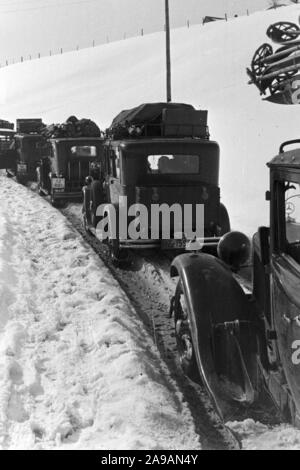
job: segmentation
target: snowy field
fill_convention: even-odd
[[[60,214],[35,194],[1,176],[0,183],[0,442],[1,448],[68,449],[82,448],[109,449],[197,449],[201,447],[188,409],[127,299],[102,263]],[[268,174],[265,163],[276,154],[281,141],[299,137],[299,107],[288,107],[262,102],[256,89],[247,85],[245,69],[250,63],[255,49],[266,40],[265,32],[270,23],[281,20],[298,21],[300,6],[295,5],[224,22],[172,31],[173,101],[190,102],[199,108],[208,109],[212,137],[221,144],[221,184],[223,200],[228,207],[235,228],[241,229],[251,235],[259,225],[268,223],[268,206],[263,200],[268,184]],[[104,129],[120,110],[143,102],[165,100],[165,77],[164,34],[158,33],[95,48],[11,66],[0,70],[0,94],[1,118],[42,117],[45,122],[58,122],[73,114],[95,119]],[[272,429],[249,421],[229,424],[241,436],[245,449],[300,449],[300,433],[287,425]]]
[[[0,449],[201,449],[189,410],[171,379],[155,348],[125,296],[101,261],[59,213],[40,197],[0,175],[0,301]]]

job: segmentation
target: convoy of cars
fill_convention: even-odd
[[[284,420],[299,426],[300,406],[300,174],[300,140],[284,143],[278,155],[270,163],[270,188],[266,196],[270,203],[270,227],[260,227],[251,244],[246,236],[238,232],[231,232],[228,212],[220,201],[219,172],[220,149],[217,143],[210,140],[206,111],[198,111],[189,105],[178,103],[148,103],[120,113],[113,121],[105,135],[50,136],[42,132],[40,120],[20,120],[16,132],[10,126],[0,130],[0,166],[24,184],[35,179],[40,193],[50,197],[52,204],[77,199],[82,201],[83,222],[86,230],[96,235],[98,228],[105,216],[115,220],[115,233],[106,239],[114,262],[126,258],[123,253],[132,250],[159,249],[174,252],[170,275],[178,278],[178,285],[169,309],[174,318],[178,352],[184,373],[191,379],[205,386],[215,408],[224,420],[232,416],[232,409],[237,406],[251,406],[259,401],[266,389]],[[204,224],[200,250],[188,248],[190,241],[184,232],[178,236],[174,220],[167,239],[163,237],[164,219],[163,215],[153,237],[152,219],[145,228],[134,226],[138,237],[132,238],[128,234],[134,215],[129,212],[124,225],[119,216],[125,199],[128,207],[135,207],[140,216],[143,206],[150,214],[153,205],[173,207],[176,203],[183,213],[186,206],[204,205]],[[239,272],[252,257],[251,276],[246,280]],[[195,230],[196,220],[194,211],[189,221],[191,231]],[[110,208],[114,211],[99,211],[99,207]]]
[[[43,124],[41,119],[17,119],[16,132],[12,130],[0,130],[0,167],[6,169],[8,176],[15,176],[18,182],[25,184],[36,181],[38,186],[38,190],[41,195],[49,196],[52,204],[57,205],[63,201],[78,200],[82,199],[82,188],[85,183],[85,179],[90,175],[90,166],[94,161],[102,159],[103,139],[100,132],[96,126],[95,138],[90,136],[90,131],[86,136],[82,131],[78,136],[74,132],[71,137],[63,135],[59,126],[54,129],[58,137],[53,137],[53,130],[51,125],[52,133],[47,131],[47,127]]]

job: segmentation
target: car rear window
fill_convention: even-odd
[[[97,148],[94,146],[74,146],[72,147],[71,148],[71,152],[73,156],[82,157],[96,157],[97,155]]]
[[[198,155],[148,155],[148,174],[198,174],[200,170],[200,163]]]

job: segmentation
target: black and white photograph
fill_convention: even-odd
[[[139,465],[201,465],[202,451],[300,450],[300,0],[0,0],[0,451],[92,451],[97,465],[133,468]]]

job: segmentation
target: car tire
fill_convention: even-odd
[[[187,318],[185,310],[182,304],[184,301],[184,295],[181,282],[179,282],[176,289],[174,304],[175,339],[176,339],[179,361],[184,374],[194,382],[201,383],[201,381],[192,341],[188,318]]]
[[[91,217],[92,219],[92,224],[95,229],[100,220],[100,218],[96,216],[96,212],[98,207],[104,202],[103,199],[103,187],[101,182],[97,180],[98,181],[93,181],[91,185],[91,191],[92,211]]]

